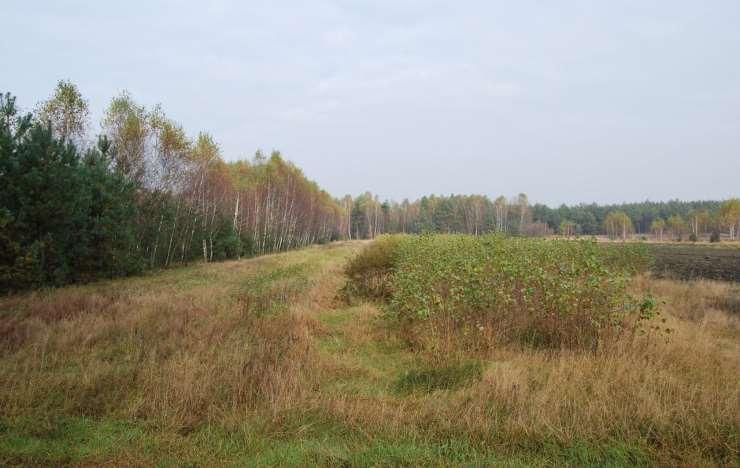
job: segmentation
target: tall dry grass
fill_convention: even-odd
[[[234,262],[209,267],[209,280],[201,282],[181,272],[170,273],[171,280],[148,285],[145,280],[47,291],[1,300],[0,345],[4,356],[0,361],[0,405],[3,418],[34,415],[40,418],[57,415],[105,416],[146,421],[186,433],[199,425],[238,415],[243,418],[256,411],[275,413],[298,404],[320,379],[312,336],[318,322],[304,311],[317,307],[315,284],[306,280],[305,270],[293,269],[263,287],[242,278],[260,278],[289,261],[290,257],[270,261]],[[322,270],[322,258],[316,258],[317,264],[309,268]],[[182,282],[199,283],[182,289]],[[322,255],[308,253],[309,261]]]
[[[538,450],[553,445],[568,447],[581,443],[596,447],[620,444],[643,455],[646,460],[666,466],[696,466],[736,464],[740,455],[738,436],[740,425],[740,344],[736,318],[725,312],[714,310],[690,319],[682,318],[699,296],[710,302],[734,288],[729,285],[705,281],[685,283],[641,277],[636,286],[665,298],[661,326],[672,330],[671,334],[657,333],[629,337],[597,351],[537,350],[525,347],[500,344],[485,350],[427,346],[419,358],[442,367],[443,362],[455,362],[461,355],[476,356],[485,363],[483,377],[460,390],[395,396],[384,395],[355,398],[332,397],[321,401],[324,409],[359,430],[389,434],[393,437],[424,437],[441,442],[457,437],[514,455],[524,450]],[[718,334],[708,321],[723,327],[732,324],[732,335]],[[670,296],[670,293],[692,289],[693,294]],[[440,359],[438,349],[445,349],[446,359]]]
[[[142,422],[158,431],[186,436],[210,424],[227,429],[250,423],[269,437],[300,438],[322,429],[321,440],[338,437],[346,447],[365,446],[388,440],[410,440],[442,447],[462,443],[477,450],[517,456],[523,453],[544,456],[547,464],[559,464],[560,459],[548,458],[554,447],[616,447],[627,452],[629,460],[672,466],[732,465],[738,462],[740,415],[740,338],[737,315],[730,305],[738,290],[736,285],[708,281],[679,282],[640,276],[631,284],[637,294],[649,292],[663,302],[660,326],[672,332],[629,336],[596,351],[539,349],[494,341],[487,347],[467,347],[465,340],[413,348],[404,343],[404,334],[371,303],[349,308],[335,297],[344,282],[343,261],[358,248],[354,243],[327,249],[313,249],[248,261],[195,267],[158,276],[34,293],[0,300],[0,416],[7,421],[30,417],[39,423],[59,415],[82,415]],[[449,388],[396,392],[398,377],[416,369],[453,367],[464,360],[480,362],[481,376]],[[328,336],[342,338],[342,350],[321,347]],[[334,314],[345,318],[333,323]],[[271,275],[268,284],[259,279]]]

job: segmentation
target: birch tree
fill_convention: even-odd
[[[63,140],[72,141],[79,145],[83,143],[89,124],[89,109],[88,102],[83,97],[75,84],[67,80],[60,80],[57,84],[53,95],[47,100],[38,104],[36,113],[37,119],[44,124],[49,123],[55,136]]]
[[[650,229],[654,234],[659,241],[663,241],[663,234],[665,230],[666,225],[665,221],[661,218],[657,218],[652,221]]]
[[[718,215],[721,225],[728,230],[728,233],[731,240],[735,240],[737,238],[740,227],[740,199],[736,198],[731,198],[722,203],[719,209]]]

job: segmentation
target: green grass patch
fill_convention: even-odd
[[[536,465],[549,466],[606,467],[645,467],[655,465],[655,460],[639,445],[631,444],[625,441],[615,440],[600,442],[590,442],[582,440],[575,440],[568,444],[559,443],[552,440],[534,440],[529,443],[525,440],[519,444],[517,452],[524,454],[537,461]]]
[[[440,367],[430,367],[411,369],[406,371],[399,376],[393,384],[393,388],[397,393],[405,394],[417,391],[430,392],[437,390],[450,390],[463,387],[482,377],[482,363],[476,360],[460,363],[451,364]]]
[[[13,420],[3,419],[0,423],[0,464],[9,465],[56,465],[79,462],[94,462],[111,458],[118,452],[138,446],[146,445],[144,431],[135,425],[127,422],[110,419],[97,419],[82,417],[60,417],[47,420],[40,420],[28,418],[18,418]]]

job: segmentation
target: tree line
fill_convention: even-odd
[[[724,234],[730,239],[736,239],[740,223],[740,200],[733,198],[723,201],[681,201],[628,203],[611,205],[583,204],[551,208],[543,204],[530,205],[527,195],[523,193],[509,198],[502,195],[493,200],[483,195],[425,196],[413,202],[404,199],[402,203],[381,200],[367,192],[355,198],[347,196],[340,201],[345,217],[341,231],[346,238],[370,238],[380,233],[421,233],[430,232],[479,234],[498,233],[513,235],[538,236],[557,234],[566,236],[587,235],[605,235],[616,238],[624,238],[633,234],[651,234],[660,240],[679,240],[686,236],[692,240]]]
[[[258,150],[253,158],[226,162],[215,139],[204,131],[191,136],[158,105],[148,110],[125,91],[114,97],[106,108],[97,135],[92,139],[89,105],[73,82],[59,81],[52,95],[31,112],[21,113],[12,94],[0,95],[0,292],[132,274],[198,260],[207,262],[273,252],[340,239],[367,239],[383,233],[455,233],[541,236],[556,233],[564,236],[605,234],[624,238],[633,233],[680,239],[687,232],[693,240],[709,233],[736,238],[740,224],[739,200],[685,202],[681,201],[630,203],[618,205],[584,204],[554,208],[541,204],[530,204],[527,194],[492,199],[484,195],[425,196],[415,201],[383,201],[371,192],[335,199],[274,150],[269,156]]]
[[[15,97],[7,93],[0,97],[0,288],[5,291],[126,275],[201,259],[207,262],[284,250],[339,238],[338,229],[342,215],[338,204],[277,151],[267,155],[258,151],[252,159],[226,162],[213,136],[202,132],[191,138],[179,124],[167,116],[160,105],[148,110],[125,92],[113,98],[103,116],[100,134],[92,144],[88,140],[90,129],[88,104],[73,82],[60,81],[51,97],[26,114],[19,112]]]
[[[574,206],[563,205],[554,209],[537,203],[533,208],[535,218],[544,222],[555,232],[563,232],[564,222],[574,234],[593,235],[605,234],[611,237],[625,237],[630,234],[646,235],[651,233],[659,240],[679,240],[686,236],[695,240],[703,236],[715,236],[718,240],[720,233],[726,234],[729,239],[735,239],[740,218],[740,201],[734,197],[724,201],[687,201],[673,200],[665,202],[643,202],[606,205],[588,204],[581,204]]]
[[[521,194],[511,199],[501,196],[492,201],[487,196],[477,195],[425,196],[413,202],[406,200],[402,202],[382,201],[368,191],[355,198],[347,196],[340,202],[346,218],[342,231],[347,238],[371,238],[381,233],[427,233],[425,232],[479,234],[497,232],[508,234],[545,234],[546,227],[532,220],[533,213],[526,194]]]

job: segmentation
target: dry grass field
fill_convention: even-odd
[[[136,278],[35,292],[0,299],[0,465],[243,465],[356,466],[401,465],[602,466],[714,466],[739,464],[740,360],[739,287],[737,283],[659,279],[641,274],[629,287],[637,293],[650,292],[660,301],[659,332],[621,339],[597,350],[534,349],[510,343],[471,352],[434,353],[412,347],[379,305],[367,301],[346,303],[338,293],[345,283],[344,266],[366,243],[345,242],[247,260],[195,265]]]

